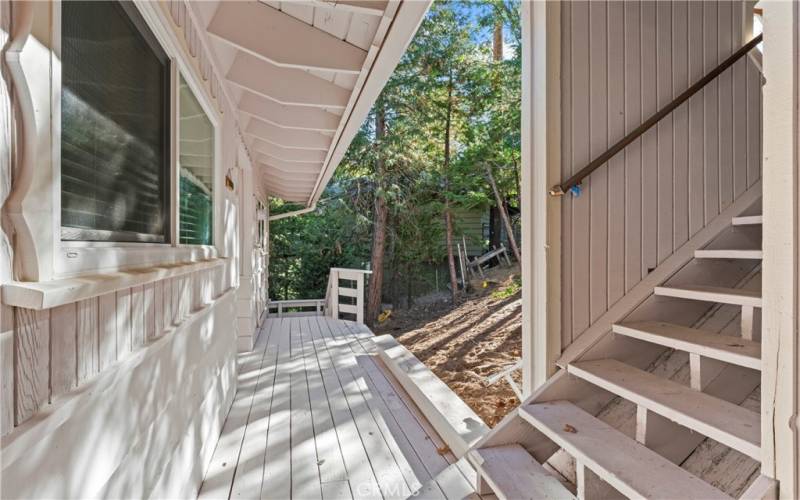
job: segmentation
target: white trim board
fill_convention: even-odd
[[[46,309],[113,292],[169,278],[193,273],[197,271],[215,268],[223,265],[231,259],[216,258],[192,262],[181,262],[125,271],[100,274],[78,278],[70,278],[41,282],[10,282],[2,285],[2,302],[7,305],[39,310]]]
[[[440,379],[410,352],[390,335],[384,335],[371,339],[378,349],[379,355],[448,446],[459,459],[482,437],[489,432],[489,428],[475,412],[462,400]]]

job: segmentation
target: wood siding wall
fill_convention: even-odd
[[[40,411],[3,438],[2,476],[19,480],[5,480],[0,488],[1,498],[192,498],[196,495],[236,389],[235,327],[235,300],[230,288],[205,306],[191,306],[211,299],[217,292],[213,279],[224,279],[221,266],[218,273],[205,271],[152,283],[153,301],[147,300],[149,287],[134,288],[45,311],[17,310],[18,316],[29,322],[32,336],[21,336],[21,348],[36,354],[36,370],[26,373],[24,388],[30,405],[41,404]],[[159,332],[160,324],[175,324],[141,349],[117,351],[122,346],[135,345],[138,332]],[[110,367],[82,381],[82,377],[102,362],[105,355]],[[61,387],[48,391],[54,403],[45,407],[48,381]],[[147,304],[156,305],[160,290],[166,307],[148,309]],[[104,315],[103,302],[117,311],[115,315]],[[31,480],[31,471],[35,471],[43,480]],[[146,326],[137,330],[137,322]]]
[[[21,308],[13,308],[15,338],[11,379],[2,383],[2,400],[13,412],[13,423],[18,426],[60,396],[76,389],[110,366],[127,358],[140,347],[159,337],[168,330],[181,324],[191,312],[200,310],[231,286],[225,280],[224,267],[215,268],[159,281],[49,309],[38,311]],[[3,435],[12,430],[11,422],[4,419]]]
[[[238,233],[239,210],[236,192],[221,188],[215,240],[218,256],[227,259],[220,265],[40,311],[0,305],[0,430],[3,458],[1,476],[24,479],[3,481],[0,498],[194,498],[236,391],[236,303],[232,289],[239,284]],[[190,53],[183,69],[200,75],[216,105],[224,107],[219,148],[221,169],[236,165],[235,155],[242,142],[229,101],[218,98],[220,89],[198,38],[205,34],[186,27],[186,16],[175,35],[183,38]],[[6,65],[0,64],[0,205],[6,200],[12,175],[11,135],[12,117]],[[12,280],[10,234],[4,215],[0,246],[0,284]],[[6,49],[10,2],[0,3],[0,49]],[[52,73],[25,73],[34,88],[50,88]],[[50,10],[35,13],[34,20],[51,27]],[[169,11],[147,5],[142,7],[153,16],[169,16]],[[30,480],[32,471],[46,480]],[[34,31],[33,41],[46,34]],[[39,147],[52,143],[50,136]]]
[[[761,73],[749,58],[744,58],[584,181],[580,197],[564,196],[562,208],[562,345],[564,349],[625,294],[761,177]],[[744,5],[737,2],[693,2],[584,1],[563,3],[561,20],[562,100],[562,178],[566,179],[648,118],[744,44]]]

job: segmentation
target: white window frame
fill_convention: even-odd
[[[50,158],[52,187],[49,192],[40,190],[39,194],[49,194],[52,220],[50,242],[40,240],[36,247],[44,250],[36,258],[47,259],[47,247],[51,246],[52,263],[39,262],[39,281],[153,266],[170,263],[192,261],[214,258],[222,254],[224,246],[221,221],[223,216],[222,173],[222,118],[177,35],[172,28],[166,13],[158,3],[136,0],[134,3],[159,44],[170,59],[170,109],[171,126],[170,135],[170,178],[172,182],[169,209],[171,214],[167,243],[61,241],[61,150],[61,69],[60,64],[61,42],[61,2],[52,3],[50,30],[52,78],[50,82],[50,105],[52,110],[50,128],[52,154]],[[179,133],[179,76],[182,75],[203,108],[214,129],[213,245],[188,245],[179,243],[179,168],[178,161]]]
[[[175,152],[172,162],[172,178],[173,192],[171,198],[171,208],[172,212],[170,237],[174,246],[180,248],[201,248],[214,249],[220,243],[219,238],[225,237],[220,234],[218,222],[223,213],[220,197],[223,187],[223,180],[221,159],[222,125],[221,118],[214,105],[208,99],[204,89],[196,80],[189,70],[182,63],[174,61],[172,78],[174,95],[170,97],[174,110],[172,114],[173,122],[172,144]],[[212,245],[196,245],[180,243],[180,119],[180,80],[182,76],[212,125],[214,133],[213,155],[212,220]]]

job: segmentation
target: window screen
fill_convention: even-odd
[[[168,242],[169,214],[169,75],[168,60],[133,5],[107,1],[98,2],[62,1],[61,180],[61,233],[64,240],[138,241]]]
[[[212,244],[213,223],[214,137],[214,128],[197,99],[181,76],[180,87],[180,124],[179,128],[180,142],[179,156],[180,168],[180,242],[184,244],[197,244],[208,245]]]

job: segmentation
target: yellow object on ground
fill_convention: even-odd
[[[392,310],[384,310],[383,312],[379,314],[378,318],[378,322],[381,323],[385,322],[391,315]]]

